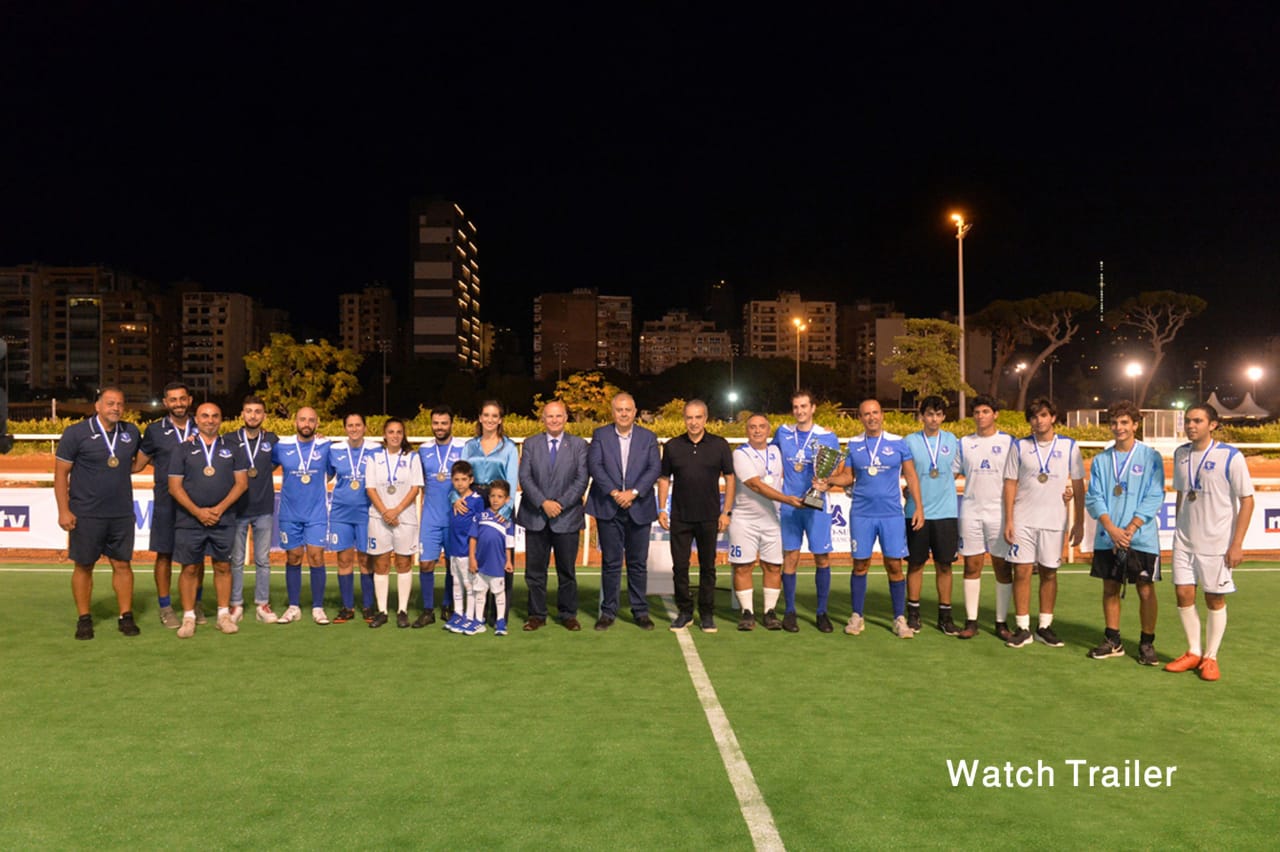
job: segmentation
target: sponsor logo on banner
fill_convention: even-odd
[[[1280,508],[1267,508],[1264,514],[1264,533],[1280,533]]]
[[[29,532],[31,514],[29,505],[11,505],[9,506],[0,506],[0,532]]]

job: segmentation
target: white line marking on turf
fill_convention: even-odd
[[[765,801],[730,723],[722,707],[688,630],[676,632],[688,671],[707,719],[756,850],[785,850],[770,809]],[[669,618],[674,620],[678,614],[670,597],[663,597]]]

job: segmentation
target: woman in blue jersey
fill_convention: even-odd
[[[476,426],[476,436],[467,442],[463,450],[462,458],[471,464],[474,478],[473,490],[479,494],[488,506],[489,484],[496,480],[504,480],[514,487],[519,478],[519,455],[517,445],[503,433],[504,406],[496,400],[487,400],[482,403]],[[515,501],[511,500],[504,505],[500,512],[507,521],[513,520]],[[508,611],[512,593],[514,574],[507,573],[506,578],[506,598]],[[462,514],[468,510],[463,500],[454,503],[454,512]],[[495,617],[506,618],[509,613],[505,612]]]

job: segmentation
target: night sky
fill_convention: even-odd
[[[479,227],[485,318],[527,333],[532,295],[583,286],[636,295],[639,320],[681,304],[710,281],[726,278],[742,300],[797,288],[809,298],[893,300],[912,314],[954,308],[955,242],[947,213],[962,208],[975,224],[965,243],[969,311],[998,296],[1095,287],[1098,260],[1106,261],[1109,300],[1150,288],[1199,292],[1213,305],[1192,336],[1237,338],[1237,316],[1260,335],[1277,328],[1280,246],[1280,25],[1267,7],[1202,7],[1182,18],[1161,6],[1087,14],[1076,6],[993,15],[956,3],[888,18],[822,18],[797,7],[773,7],[767,17],[619,9],[579,17],[545,9],[500,16],[431,9],[413,15],[319,15],[301,4],[273,13],[251,6],[196,12],[197,4],[133,4],[127,15],[95,4],[4,4],[0,43],[4,131],[0,136],[0,262],[109,263],[163,282],[189,277],[214,288],[247,291],[330,333],[336,330],[336,294],[377,279],[404,288],[408,277],[408,201],[414,194],[442,194],[459,202]]]

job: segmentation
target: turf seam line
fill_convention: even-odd
[[[756,850],[785,850],[770,809],[759,788],[741,747],[702,662],[692,637],[686,629],[676,633],[686,666],[705,714],[728,776]],[[671,597],[664,596],[663,601],[670,619],[674,621],[678,614]]]

